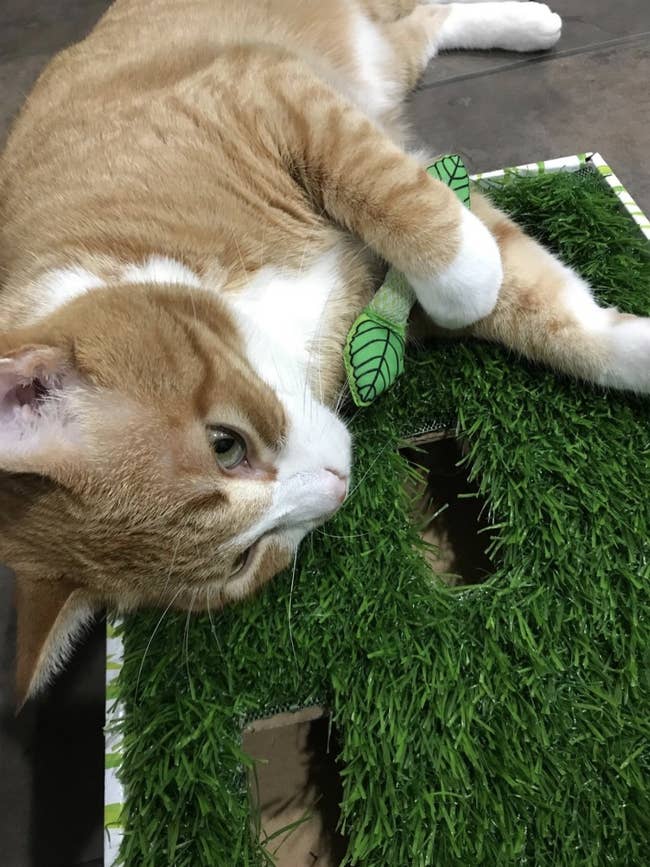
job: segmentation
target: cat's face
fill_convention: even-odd
[[[242,597],[288,565],[303,535],[333,514],[345,499],[350,471],[350,438],[343,424],[306,389],[301,401],[289,404],[252,371],[233,320],[219,301],[205,293],[154,288],[140,291],[113,289],[80,297],[28,331],[0,336],[0,469],[15,474],[39,474],[51,482],[9,534],[8,560],[20,576],[20,568],[61,576],[103,598],[125,605],[171,605],[199,610]]]

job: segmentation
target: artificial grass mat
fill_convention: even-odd
[[[497,347],[468,342],[439,344],[409,359],[405,376],[377,404],[354,415],[356,489],[339,515],[305,542],[295,572],[277,577],[256,599],[208,617],[152,613],[129,616],[124,624],[125,657],[117,692],[125,705],[122,777],[126,787],[122,856],[128,867],[240,867],[273,863],[252,834],[240,731],[247,720],[281,709],[321,702],[330,707],[342,742],[343,788],[342,825],[350,840],[346,864],[381,867],[646,864],[650,829],[650,801],[647,778],[650,755],[650,613],[649,586],[650,401],[594,389],[519,361]],[[611,193],[589,172],[512,179],[492,192],[494,200],[595,284],[601,300],[641,314],[650,311],[650,258],[647,245]],[[488,505],[494,573],[484,585],[453,589],[431,575],[423,557],[405,485],[410,469],[398,450],[401,435],[455,423],[468,444],[471,473]]]

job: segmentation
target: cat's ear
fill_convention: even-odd
[[[0,470],[12,472],[31,472],[51,475],[53,470],[73,457],[78,444],[78,427],[73,397],[79,385],[71,350],[60,347],[29,342],[20,344],[17,348],[3,348],[0,342]]]
[[[71,582],[23,579],[16,577],[16,607],[17,617],[15,698],[18,710],[62,668],[72,651],[75,640],[92,617],[93,611],[89,597],[79,586]]]

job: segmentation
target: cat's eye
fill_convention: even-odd
[[[231,470],[240,465],[246,458],[247,451],[245,442],[239,434],[227,428],[219,427],[210,427],[208,430],[208,438],[218,463],[224,469]]]

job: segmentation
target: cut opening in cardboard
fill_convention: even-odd
[[[486,531],[488,524],[484,499],[478,495],[477,486],[468,480],[468,468],[461,463],[464,453],[462,444],[449,430],[420,436],[409,441],[402,453],[418,472],[418,477],[411,482],[414,501],[414,517],[423,539],[433,547],[426,549],[425,556],[433,572],[445,583],[456,586],[480,584],[485,581],[495,569],[486,551],[490,538]]]
[[[294,713],[284,713],[249,725],[243,733],[243,746],[246,753],[255,759],[255,768],[249,775],[253,828],[276,867],[337,867],[343,859],[348,840],[337,832],[342,792],[340,773],[336,758],[339,753],[337,735],[325,710],[319,706]]]

